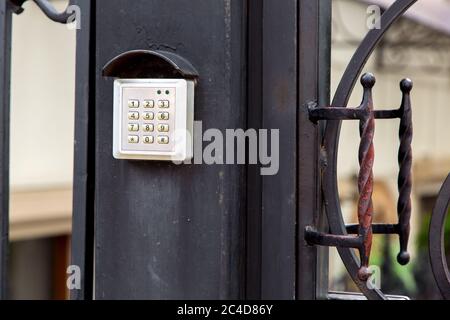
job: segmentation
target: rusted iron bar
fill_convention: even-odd
[[[336,235],[326,234],[328,233],[319,232],[315,229],[309,226],[305,227],[305,240],[311,245],[330,246],[337,247],[356,248],[360,248],[362,244],[361,237],[357,236]]]
[[[356,108],[334,107],[318,107],[316,103],[309,104],[309,110],[310,120],[315,123],[320,120],[360,120],[367,116],[368,111],[365,109],[361,109],[361,106]],[[401,118],[404,110],[400,109],[390,110],[375,110],[373,111],[375,119],[390,119]]]
[[[363,109],[367,110],[366,115],[360,122],[360,133],[361,139],[359,149],[359,159],[360,169],[358,177],[358,188],[359,192],[358,207],[359,235],[362,239],[362,246],[359,248],[361,263],[358,273],[359,280],[365,281],[369,278],[371,274],[368,268],[372,242],[372,231],[373,209],[372,197],[373,191],[373,168],[375,155],[373,142],[375,130],[375,121],[373,111],[372,89],[375,84],[375,77],[371,74],[364,74],[361,79],[361,83],[364,88],[364,96],[362,106]]]
[[[360,120],[367,116],[367,110],[360,107],[354,108],[332,107],[318,107],[314,104],[309,106],[309,112],[311,122],[316,122],[319,120]]]

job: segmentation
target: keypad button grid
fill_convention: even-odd
[[[146,99],[141,101],[138,99],[128,99],[128,107],[134,111],[128,112],[128,120],[135,121],[141,119],[144,121],[150,121],[155,120],[155,113],[147,111],[142,112],[136,111],[141,105],[144,109],[155,108],[155,101],[151,99]],[[155,131],[155,124],[151,123],[143,123],[141,127],[138,123],[128,123],[128,143],[136,144],[140,142],[139,136],[135,134],[140,131],[147,134]],[[158,144],[165,145],[169,144],[170,140],[169,136],[167,134],[170,130],[169,124],[158,122],[156,126],[157,133],[164,133],[164,135],[158,134],[156,140]],[[157,121],[168,121],[170,118],[170,113],[167,111],[159,111],[157,114]],[[157,107],[161,109],[168,109],[170,106],[170,100],[157,100]],[[156,138],[152,135],[144,135],[142,141],[145,144],[153,144]]]

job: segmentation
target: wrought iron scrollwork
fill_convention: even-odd
[[[66,24],[73,21],[72,17],[73,17],[74,13],[69,10],[71,4],[70,0],[68,6],[63,12],[58,12],[52,4],[47,0],[32,0],[43,12],[48,18],[55,22]],[[22,5],[28,0],[9,0],[13,6],[15,13],[19,14],[23,12]]]
[[[325,120],[360,120],[360,133],[361,139],[359,149],[359,157],[360,169],[358,177],[358,188],[359,192],[358,205],[358,225],[346,225],[346,232],[350,235],[339,235],[319,233],[309,226],[306,230],[305,239],[312,244],[358,249],[360,257],[360,262],[357,276],[360,281],[365,282],[371,276],[368,269],[373,233],[386,234],[398,234],[400,239],[400,251],[397,257],[398,262],[403,265],[408,263],[410,259],[407,249],[409,236],[411,209],[411,177],[412,155],[411,145],[413,132],[412,127],[412,115],[410,97],[410,92],[413,86],[411,80],[405,79],[401,81],[400,86],[402,93],[402,102],[399,109],[391,110],[380,110],[374,111],[372,93],[372,89],[375,84],[375,77],[368,72],[361,77],[361,83],[364,89],[362,104],[356,108],[332,107],[319,107],[310,104],[310,117],[312,121]],[[400,167],[398,181],[399,194],[398,205],[398,224],[384,224],[372,225],[373,209],[372,199],[373,187],[373,167],[375,154],[373,141],[375,129],[375,119],[391,119],[394,118],[401,118],[399,131],[400,145],[398,158]]]
[[[361,80],[364,90],[363,103],[357,108],[346,109],[348,101],[358,77],[376,46],[393,23],[418,0],[396,0],[381,16],[381,29],[373,29],[366,35],[350,61],[336,91],[331,107],[320,107],[313,103],[310,104],[310,116],[312,121],[327,120],[322,142],[322,150],[320,162],[322,173],[321,186],[324,206],[327,216],[330,230],[329,234],[317,232],[313,226],[307,227],[305,231],[305,238],[309,243],[336,247],[350,275],[363,294],[369,299],[388,299],[381,290],[368,286],[366,282],[368,275],[367,265],[370,254],[372,234],[399,234],[400,250],[396,260],[402,265],[409,263],[410,257],[407,251],[410,228],[409,224],[411,213],[411,177],[412,155],[411,145],[413,133],[410,94],[412,83],[408,78],[399,83],[403,96],[401,107],[395,110],[373,110],[371,91],[375,79],[369,74],[364,75]],[[372,200],[373,132],[375,119],[391,119],[400,117],[400,144],[398,156],[399,168],[398,184],[399,196],[397,205],[398,217],[398,224],[372,224]],[[341,120],[360,120],[361,141],[359,153],[360,167],[359,180],[358,225],[345,225],[341,211],[337,183],[337,158]],[[450,174],[440,192],[431,220],[429,244],[433,273],[444,298],[450,299],[450,275],[444,251],[444,224],[450,201]],[[357,248],[360,254],[359,260],[352,249]]]
[[[442,295],[445,299],[450,300],[450,274],[446,259],[444,243],[445,220],[450,206],[450,174],[449,174],[440,191],[433,212],[430,224],[429,235],[429,249],[431,265],[436,282]]]
[[[322,142],[323,157],[322,162],[322,190],[324,207],[327,215],[331,235],[337,238],[344,238],[351,234],[360,234],[359,225],[353,226],[346,226],[342,217],[337,182],[337,158],[341,120],[347,119],[348,114],[341,117],[331,117],[327,120]],[[337,106],[345,109],[358,77],[375,48],[392,24],[398,20],[417,0],[397,0],[382,14],[380,22],[381,28],[370,30],[357,49],[347,67],[339,84],[332,103],[332,107]],[[363,294],[369,299],[387,299],[381,290],[367,285],[364,274],[361,270],[362,263],[350,247],[338,246],[337,248],[343,262],[353,280]],[[401,250],[397,260],[405,264],[410,258],[406,253],[406,246],[409,235],[409,228],[405,222],[410,220],[406,213],[410,202],[406,201],[400,195],[399,204],[399,223],[395,225],[372,225],[372,233],[400,234]],[[409,188],[409,180],[402,175],[411,163],[404,161],[400,170],[399,182],[403,193],[405,196]],[[374,111],[374,118],[385,118],[399,117],[400,110],[391,111]],[[406,137],[408,130],[403,130],[403,147],[409,143]],[[402,159],[409,160],[409,152],[402,149]],[[316,113],[324,112],[330,114],[335,111],[324,111],[319,108]],[[407,113],[405,113],[403,124],[408,123]],[[404,99],[409,99],[409,90],[406,95],[404,91]],[[306,230],[306,235],[314,230]],[[314,234],[318,237],[323,235],[319,233]]]

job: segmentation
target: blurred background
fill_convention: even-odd
[[[11,118],[11,177],[10,232],[11,240],[10,263],[10,298],[15,299],[64,299],[68,296],[65,285],[70,243],[72,194],[75,64],[76,31],[48,20],[33,3],[25,2],[25,14],[13,16]],[[395,259],[398,249],[398,237],[375,236],[371,264],[380,266],[382,290],[389,293],[427,299],[439,297],[428,262],[427,237],[428,222],[439,188],[450,170],[450,107],[450,2],[442,0],[423,0],[392,28],[374,53],[365,70],[375,74],[377,81],[374,91],[375,107],[379,109],[398,108],[402,99],[398,81],[409,76],[415,83],[412,96],[415,135],[413,146],[414,155],[412,232],[410,241],[411,263],[405,267],[398,266]],[[396,222],[398,126],[399,120],[378,120],[376,126],[375,188],[374,192],[375,222]],[[386,4],[393,1],[333,0],[332,71],[332,93],[334,92],[351,56],[367,31],[366,23],[368,3]],[[343,210],[347,222],[355,222],[356,214],[358,159],[359,132],[357,122],[348,121],[343,124],[340,141],[339,164],[339,187]],[[336,252],[333,248],[330,257],[330,290],[356,291]],[[349,106],[358,106],[362,96],[362,89],[357,84]],[[67,6],[67,0],[53,0],[55,6],[62,10]],[[447,221],[447,235],[450,230],[450,222]],[[450,250],[448,236],[446,250]]]
[[[76,32],[64,25],[55,23],[46,18],[33,2],[28,1],[24,4],[25,12],[21,15],[13,15],[11,101],[11,126],[10,181],[11,185],[10,202],[10,239],[11,239],[9,275],[10,297],[13,299],[63,299],[67,297],[66,288],[66,266],[68,262],[71,225],[73,158],[75,63]],[[64,10],[67,6],[67,1],[53,1],[57,9]]]
[[[373,73],[377,80],[374,90],[374,105],[376,109],[394,109],[399,107],[401,101],[400,80],[407,77],[413,79],[412,103],[414,132],[413,145],[413,207],[409,250],[412,256],[410,264],[404,267],[397,264],[396,257],[399,248],[397,236],[374,236],[374,244],[370,263],[379,267],[381,271],[381,289],[386,293],[406,295],[412,298],[431,299],[440,297],[433,279],[428,259],[428,223],[440,187],[450,171],[450,19],[450,1],[438,0],[422,0],[415,4],[388,32],[373,54],[364,71]],[[375,129],[374,206],[374,222],[396,223],[397,219],[396,206],[397,196],[397,176],[398,172],[397,155],[399,144],[398,134],[399,120],[377,120]],[[332,0],[333,8],[332,54],[332,92],[333,94],[352,55],[368,30],[366,25],[368,4],[384,5],[394,2],[383,0]],[[347,121],[343,123],[340,141],[338,167],[340,196],[346,222],[356,223],[357,186],[359,133],[358,122]],[[347,275],[336,250],[332,249],[330,261],[330,288],[336,290],[356,290]],[[358,82],[348,106],[359,106],[362,96],[362,89]],[[450,231],[450,222],[448,218],[446,225],[447,235]],[[446,241],[446,251],[450,250],[448,235]]]

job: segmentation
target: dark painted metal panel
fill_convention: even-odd
[[[95,131],[95,102],[94,98],[95,86],[95,59],[94,52],[95,46],[94,31],[95,26],[92,22],[95,16],[94,11],[95,7],[92,2],[84,0],[73,1],[74,5],[80,6],[81,12],[80,28],[77,32],[76,77],[75,128],[74,155],[73,207],[71,251],[71,264],[79,267],[81,272],[81,288],[71,290],[71,299],[83,300],[92,298],[94,233],[93,227],[95,155]]]
[[[171,163],[118,160],[112,158],[112,79],[101,78],[101,67],[111,58],[127,50],[136,49],[161,49],[174,51],[188,59],[200,73],[199,84],[196,91],[195,118],[203,121],[203,128],[245,128],[245,69],[245,38],[246,19],[245,1],[220,1],[184,0],[145,1],[103,0],[97,1],[96,100],[96,203],[95,289],[97,299],[116,298],[200,298],[240,298],[243,273],[242,222],[245,212],[245,167],[226,165],[221,166],[189,165],[177,166]]]
[[[323,219],[320,209],[319,177],[317,173],[319,130],[309,122],[306,106],[301,105],[310,98],[324,102],[329,100],[331,1],[311,2],[259,0],[250,2],[249,19],[249,128],[280,129],[280,170],[276,176],[259,177],[259,168],[250,166],[248,178],[247,263],[247,297],[269,299],[308,299],[327,296],[327,250],[308,247],[303,240],[303,227],[314,219]]]
[[[262,129],[280,129],[279,160],[279,171],[277,175],[262,177],[262,224],[261,295],[262,299],[295,299],[296,231],[295,227],[297,199],[296,190],[297,186],[297,162],[297,56],[297,25],[298,21],[296,0],[263,0],[262,30],[263,34],[262,61],[263,66],[262,103],[263,116],[262,123]]]
[[[318,158],[319,154],[319,129],[309,119],[308,109],[306,104],[310,101],[317,101],[319,97],[319,36],[320,32],[319,25],[319,16],[320,8],[319,1],[299,0],[299,68],[298,75],[299,79],[298,86],[299,97],[298,104],[298,156],[297,160],[298,170],[298,211],[297,230],[298,234],[296,291],[298,299],[315,299],[317,294],[316,281],[318,274],[317,266],[318,260],[318,251],[316,247],[308,246],[304,239],[304,230],[307,225],[315,224],[320,217],[319,190]]]
[[[12,14],[9,2],[5,0],[1,0],[0,3],[0,156],[0,227],[0,299],[7,299],[7,263],[9,240],[8,233],[9,235],[9,155],[10,101],[10,76],[11,54],[11,30]]]

